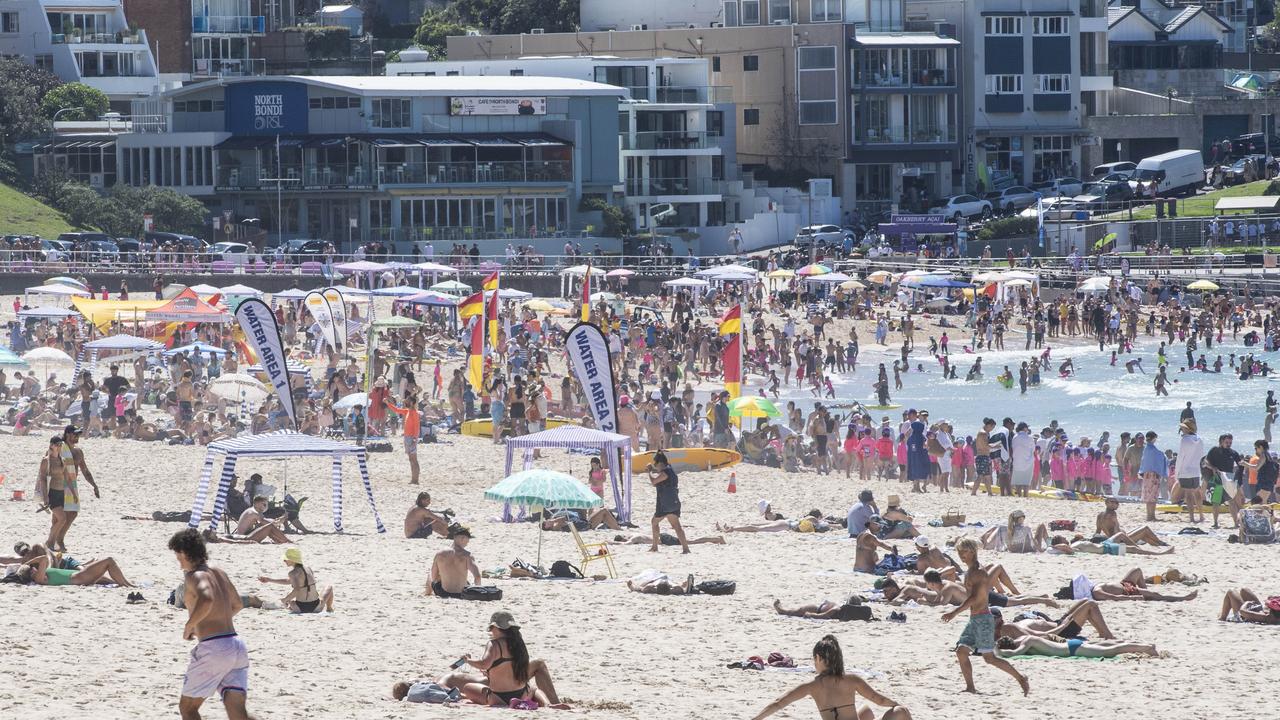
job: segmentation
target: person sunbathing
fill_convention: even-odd
[[[773,603],[773,609],[780,615],[810,619],[833,619],[841,621],[850,621],[863,618],[858,617],[859,613],[866,612],[861,609],[863,605],[861,598],[853,594],[842,603],[838,603],[830,600],[825,600],[817,604],[802,605],[790,610],[784,608],[779,600],[775,599]]]
[[[920,580],[913,578],[904,578],[902,585],[895,582],[892,587],[887,583],[881,588],[887,601],[897,604],[913,600],[922,604],[934,606],[963,604],[968,596],[968,589],[961,583],[944,580],[938,571],[927,571],[923,577],[923,587],[918,584]],[[988,592],[988,605],[992,607],[1006,607],[1041,604],[1056,608],[1058,604],[1053,598],[1046,596],[1006,595],[995,590],[993,582],[993,589]],[[896,586],[897,592],[890,588]]]
[[[294,547],[286,550],[283,559],[284,564],[290,568],[286,578],[274,578],[266,576],[259,576],[259,582],[264,583],[290,585],[292,590],[282,598],[281,603],[288,607],[291,612],[298,614],[319,613],[322,609],[326,612],[333,613],[334,594],[331,586],[320,592],[313,571],[303,565],[301,548]]]
[[[46,550],[45,554],[22,564],[14,573],[19,583],[54,586],[108,584],[114,584],[124,587],[136,587],[127,580],[114,558],[109,557],[92,561],[81,566],[76,570],[59,568],[52,554]]]
[[[631,545],[652,545],[652,538],[647,535],[637,534],[627,535],[615,535],[612,540],[606,540],[606,544]],[[707,536],[695,538],[686,538],[687,544],[716,544],[722,545],[726,544],[724,536]],[[666,546],[677,546],[681,543],[676,536],[666,533],[660,533],[659,544]]]
[[[404,522],[404,533],[406,538],[413,539],[426,539],[431,537],[433,532],[445,538],[448,532],[448,512],[442,515],[428,509],[432,498],[428,492],[419,492],[414,505],[408,512]]]
[[[1047,552],[1055,554],[1073,554],[1077,553],[1119,555],[1128,554],[1152,556],[1169,554],[1175,551],[1172,546],[1167,546],[1162,550],[1155,550],[1134,544],[1126,543],[1109,539],[1098,542],[1086,539],[1082,535],[1076,534],[1069,543],[1065,536],[1057,535],[1052,537]],[[1122,533],[1113,537],[1123,537]]]
[[[22,564],[42,556],[47,552],[45,546],[39,543],[33,544],[24,541],[20,541],[14,544],[13,550],[15,554],[14,556],[0,556],[0,565]]]
[[[1016,640],[1002,636],[997,642],[997,652],[1000,657],[1031,656],[1102,658],[1112,658],[1126,654],[1137,654],[1156,656],[1158,652],[1153,644],[1130,643],[1113,640],[1087,641],[1079,638],[1069,639],[1061,642],[1029,635]]]
[[[1115,639],[1103,617],[1098,603],[1090,599],[1082,599],[1072,604],[1065,614],[1056,621],[1048,620],[1041,613],[1030,612],[1021,614],[1013,622],[1005,622],[1001,613],[993,612],[997,624],[996,632],[998,637],[1008,637],[1015,640],[1028,635],[1053,639],[1070,639],[1079,637],[1085,625],[1091,625],[1102,639]]]
[[[1189,601],[1198,596],[1198,590],[1183,596],[1162,594],[1148,589],[1145,575],[1140,568],[1135,568],[1129,571],[1118,583],[1105,583],[1094,585],[1092,589],[1092,598],[1101,601],[1107,600],[1116,601],[1151,601],[1172,602]]]
[[[1038,553],[1043,551],[1048,537],[1048,531],[1046,525],[1042,523],[1033,531],[1025,522],[1025,512],[1016,509],[1009,517],[1008,524],[992,527],[981,536],[980,541],[984,549],[1017,553]]]
[[[857,709],[857,697],[861,696],[873,704],[889,708],[879,720],[911,720],[912,716],[909,710],[871,688],[867,682],[857,675],[845,673],[843,654],[838,642],[833,635],[825,635],[813,648],[813,662],[817,675],[814,679],[800,685],[775,700],[754,716],[753,720],[763,720],[805,697],[812,697],[823,720],[874,720],[874,713],[868,708]]]
[[[913,539],[917,549],[917,560],[914,572],[921,573],[931,570],[937,570],[946,580],[958,580],[962,574],[962,570],[954,559],[932,544],[928,537],[922,535],[918,535]]]
[[[1105,510],[1096,517],[1096,534],[1106,536],[1108,541],[1128,545],[1134,545],[1144,542],[1149,545],[1160,546],[1168,546],[1167,542],[1161,541],[1151,528],[1145,525],[1133,530],[1126,532],[1122,530],[1119,523],[1117,511],[1119,506],[1119,500],[1109,496],[1105,501]]]
[[[477,586],[481,580],[481,575],[473,557],[466,548],[472,538],[470,528],[455,523],[449,527],[447,536],[452,542],[451,547],[436,554],[433,559],[426,585],[425,594],[442,598],[461,599],[469,575]]]
[[[1225,621],[1246,622],[1271,625],[1280,625],[1280,598],[1274,597],[1268,598],[1265,602],[1255,593],[1247,588],[1242,587],[1235,590],[1228,590],[1224,596],[1219,621]]]
[[[541,526],[544,531],[561,531],[568,532],[571,525],[581,531],[603,527],[612,530],[620,530],[621,526],[613,512],[606,508],[596,508],[581,510],[574,509],[566,510],[553,510],[549,509]]]
[[[447,689],[459,688],[462,695],[472,702],[482,705],[508,707],[513,701],[532,700],[541,705],[561,709],[568,707],[561,703],[546,664],[541,659],[532,659],[520,631],[520,626],[509,611],[499,611],[492,614],[488,626],[489,642],[482,657],[474,660],[468,653],[461,660],[480,672],[452,672],[440,678],[436,683]]]
[[[832,528],[823,518],[820,510],[812,510],[801,519],[791,520],[779,518],[761,523],[749,524],[735,527],[727,524],[716,523],[715,527],[717,531],[728,533],[740,532],[745,533],[765,533],[791,531],[806,533],[819,532],[827,532]]]
[[[691,595],[695,590],[694,577],[691,573],[683,584],[672,584],[670,577],[666,574],[658,573],[641,576],[627,580],[626,585],[630,591],[645,594],[672,595]]]

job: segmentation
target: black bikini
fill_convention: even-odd
[[[502,699],[504,703],[508,704],[514,699],[522,699],[528,693],[529,689],[527,680],[522,688],[512,691],[497,691],[490,688],[489,692],[497,696]],[[490,673],[497,667],[503,664],[512,662],[512,658],[500,657],[488,668]]]

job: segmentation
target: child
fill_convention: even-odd
[[[590,460],[589,481],[589,486],[592,491],[600,497],[604,498],[604,477],[605,477],[600,458],[594,457]]]
[[[434,364],[433,373],[433,380],[432,399],[438,399],[442,385],[442,369],[440,359],[436,359]]]
[[[1101,493],[1109,495],[1112,494],[1112,484],[1113,480],[1112,465],[1112,456],[1108,453],[1103,453],[1097,466],[1096,481]]]
[[[770,370],[769,373],[770,379],[769,390],[776,400],[779,396],[779,387],[780,381],[775,370]]]
[[[1065,489],[1067,476],[1065,451],[1063,443],[1055,440],[1051,445],[1050,470],[1050,479],[1053,486],[1059,489]]]
[[[870,481],[873,467],[875,463],[874,457],[876,452],[875,448],[876,442],[870,430],[865,428],[860,431],[859,447],[860,473],[860,480],[864,482]]]
[[[906,467],[907,463],[907,450],[905,440],[905,436],[902,432],[897,435],[896,448],[896,458],[898,466],[898,478],[902,480],[907,479]]]
[[[887,427],[881,429],[876,444],[876,451],[879,462],[877,474],[877,479],[887,479],[895,476],[894,457],[894,446],[891,430]]]

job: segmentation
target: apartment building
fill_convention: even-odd
[[[119,0],[0,0],[0,54],[25,58],[36,66],[50,71],[66,82],[81,82],[96,88],[107,94],[115,110],[127,112],[131,99],[173,86],[178,78],[161,76],[149,47],[146,31],[129,22]]]
[[[1124,4],[1116,3],[1109,8],[1108,23],[1109,64],[1119,86],[1161,94],[1171,89],[1182,96],[1220,96],[1224,94],[1223,53],[1234,34],[1233,28],[1206,5],[1171,5],[1159,0],[1129,0]]]

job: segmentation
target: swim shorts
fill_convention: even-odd
[[[50,489],[48,492],[48,506],[51,508],[62,508],[64,505],[64,490],[56,490]]]
[[[982,614],[971,617],[957,642],[956,648],[967,647],[977,654],[985,654],[994,652],[995,646],[995,620],[991,614]]]
[[[245,645],[235,632],[203,638],[192,650],[181,693],[185,697],[206,698],[216,694],[223,694],[228,691],[247,692],[249,661]]]
[[[416,437],[406,436],[403,438],[405,453],[410,456],[416,456],[418,441]]]
[[[985,456],[978,456],[974,458],[975,464],[975,468],[977,475],[981,477],[990,476],[991,472],[991,462],[989,457],[984,455]]]
[[[1178,480],[1179,486],[1184,489],[1196,489],[1200,487],[1200,477],[1179,477]]]
[[[1008,597],[993,590],[988,592],[988,605],[996,607],[1008,607]]]
[[[443,598],[458,599],[462,599],[463,597],[461,593],[454,593],[446,591],[439,580],[432,583],[432,592],[434,596]]]

